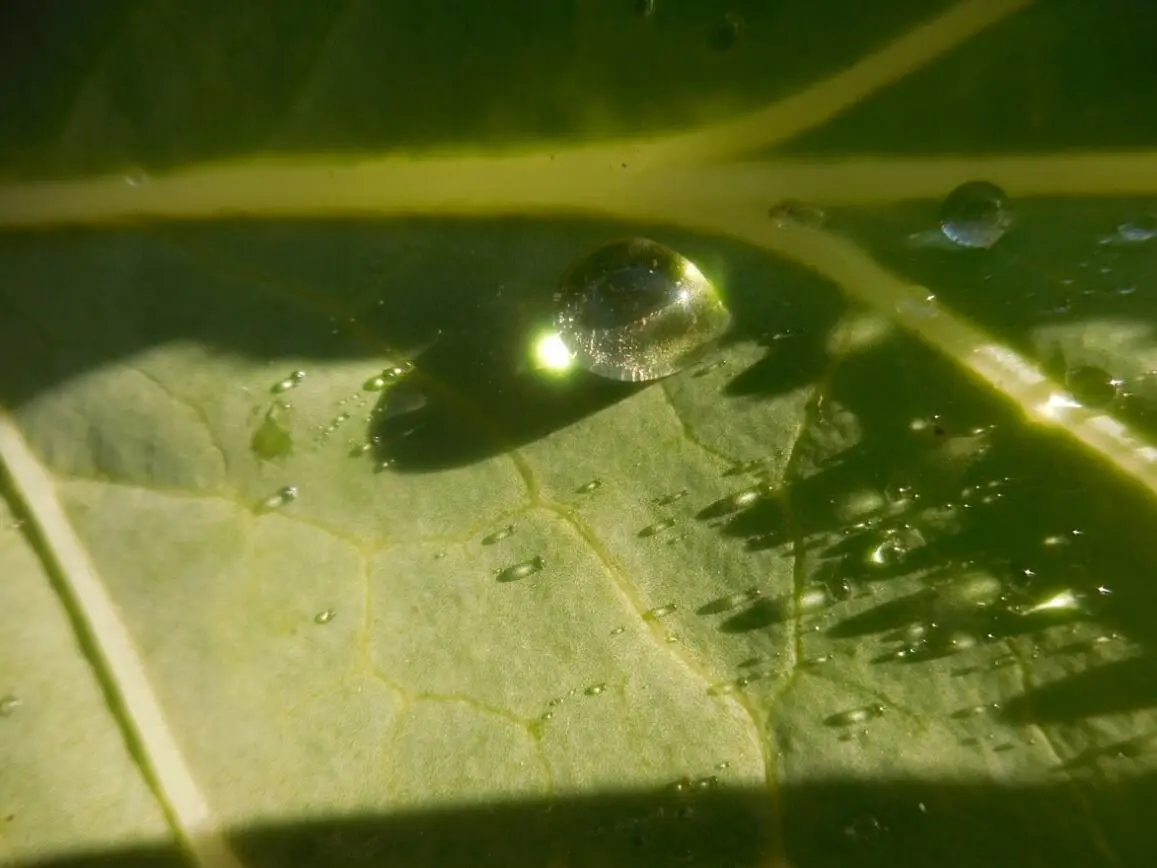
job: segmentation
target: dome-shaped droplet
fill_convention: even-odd
[[[1006,195],[998,186],[985,181],[971,181],[958,186],[945,198],[940,210],[940,224],[943,234],[957,245],[972,248],[991,248],[998,242],[1008,229],[1011,222],[1011,215]]]
[[[691,261],[664,245],[642,238],[606,244],[573,264],[564,276],[556,296],[555,328],[578,365],[605,378],[626,381],[646,381],[668,376],[698,361],[730,326],[731,317],[711,283]]]

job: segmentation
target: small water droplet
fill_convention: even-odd
[[[387,470],[396,463],[396,459],[389,457],[385,457],[376,461],[373,466],[373,473],[381,473]]]
[[[355,443],[351,445],[348,454],[350,457],[355,458],[365,455],[371,451],[373,447],[373,444],[369,442],[364,442],[362,443]]]
[[[674,603],[667,604],[652,608],[643,614],[643,619],[652,621],[660,619],[669,615],[676,611],[677,607]]]
[[[1115,233],[1101,239],[1101,244],[1139,244],[1157,238],[1157,216],[1151,215],[1143,215],[1124,222],[1118,225]]]
[[[692,782],[695,789],[700,790],[713,789],[719,785],[719,778],[715,775],[711,775],[696,779]]]
[[[611,379],[632,382],[648,381],[667,376],[701,360],[730,327],[731,317],[716,290],[695,264],[675,251],[651,240],[638,238],[602,246],[573,264],[564,276],[555,297],[555,330],[577,365],[594,374]]]
[[[606,683],[598,683],[589,686],[583,691],[585,695],[592,696],[596,696],[602,694],[606,689]]]
[[[620,635],[625,632],[625,627],[621,626],[617,626],[610,631],[610,635],[615,636]]]
[[[940,214],[940,223],[943,234],[958,246],[985,249],[993,247],[1004,235],[1011,223],[1011,215],[1004,191],[988,181],[971,181],[958,186],[946,198],[942,204]]]
[[[298,490],[296,486],[291,485],[287,485],[262,500],[256,505],[255,510],[260,513],[272,511],[281,508],[297,499],[298,495]]]
[[[489,534],[481,539],[481,544],[486,546],[493,545],[511,536],[515,531],[515,524],[510,524],[502,528]]]
[[[823,721],[825,725],[832,727],[843,727],[865,723],[882,715],[885,709],[882,704],[876,703],[851,709],[831,715]]]
[[[0,698],[0,717],[11,717],[23,703],[22,699],[14,694],[8,694]]]
[[[576,493],[581,494],[585,494],[593,492],[602,487],[603,483],[601,479],[594,479],[576,488]]]
[[[649,538],[672,528],[676,525],[676,520],[670,517],[662,519],[647,526],[638,531],[637,536],[640,538]]]
[[[762,459],[753,459],[746,461],[738,462],[732,465],[723,472],[723,476],[731,476],[744,475],[758,472],[766,469],[766,462]]]
[[[334,618],[337,612],[333,609],[327,609],[317,613],[314,617],[315,623],[322,625],[330,623]]]
[[[441,560],[447,558],[447,553],[444,551],[439,551],[434,554],[434,560]]]
[[[306,376],[305,372],[301,370],[295,370],[286,377],[279,381],[271,387],[272,394],[281,394],[297,387],[301,384]]]
[[[724,760],[716,763],[715,768],[722,771],[728,769],[731,765],[731,761]]]
[[[681,490],[671,493],[653,498],[652,503],[658,507],[668,506],[686,497],[689,493],[687,489],[681,489]]]
[[[497,581],[502,582],[511,582],[523,579],[542,571],[545,567],[545,560],[540,555],[500,570],[497,575]]]
[[[769,209],[768,215],[778,228],[818,228],[822,226],[827,218],[823,209],[794,199],[785,199]]]
[[[363,390],[369,392],[378,392],[385,388],[388,379],[383,375],[379,374],[366,380],[363,385]]]
[[[293,452],[293,438],[288,426],[289,405],[278,401],[272,405],[266,413],[261,424],[254,433],[250,442],[251,449],[258,458],[267,461],[285,457]]]
[[[743,17],[737,12],[729,11],[723,16],[723,20],[712,30],[709,41],[710,46],[717,52],[725,52],[734,47],[742,32],[744,23]]]
[[[815,586],[801,591],[797,599],[797,605],[801,614],[811,613],[825,608],[832,603],[827,587]]]

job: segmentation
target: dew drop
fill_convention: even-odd
[[[502,528],[493,532],[482,538],[481,543],[488,546],[493,545],[511,536],[515,530],[515,524],[510,524]]]
[[[593,492],[602,487],[603,483],[601,479],[594,479],[576,488],[576,493],[581,494],[585,494]]]
[[[798,610],[803,614],[811,613],[826,608],[831,602],[831,598],[827,588],[820,586],[815,586],[801,591],[797,599]]]
[[[744,475],[758,472],[766,468],[766,462],[761,459],[753,459],[748,461],[737,462],[728,468],[723,472],[723,476],[733,476]]]
[[[605,692],[606,688],[606,683],[598,683],[589,686],[583,691],[585,695],[592,696],[596,696]]]
[[[282,488],[260,501],[256,506],[256,511],[260,513],[269,512],[281,508],[297,499],[298,495],[298,490],[296,486],[289,485]]]
[[[272,394],[281,394],[299,386],[307,375],[303,370],[295,370],[286,377],[279,381],[271,387]]]
[[[378,392],[385,388],[387,381],[386,377],[380,374],[366,380],[363,385],[363,390],[369,392]]]
[[[1115,233],[1101,239],[1102,244],[1139,244],[1157,238],[1157,216],[1151,215],[1144,215],[1124,222],[1118,225]]]
[[[675,518],[664,518],[645,527],[638,531],[637,536],[641,538],[647,538],[652,537],[672,528],[677,524]]]
[[[498,582],[511,582],[521,580],[537,573],[545,568],[545,561],[540,555],[505,568],[498,572],[497,577]]]
[[[355,443],[351,445],[348,454],[350,457],[355,458],[365,455],[370,452],[374,445],[368,441],[363,443]]]
[[[386,457],[378,460],[373,464],[373,473],[381,473],[386,471],[396,463],[396,459],[390,457]]]
[[[885,709],[882,704],[876,703],[851,709],[829,716],[823,721],[825,725],[832,727],[843,727],[862,724],[883,715]]]
[[[329,624],[334,618],[337,612],[333,609],[327,609],[317,613],[314,617],[314,622],[320,625]]]
[[[687,489],[681,489],[681,490],[654,498],[652,502],[654,505],[662,507],[671,505],[680,500],[686,497],[689,493]]]
[[[285,457],[293,452],[293,438],[288,426],[289,405],[279,402],[273,404],[266,413],[261,424],[254,433],[250,442],[251,449],[260,460],[272,460]]]
[[[675,603],[669,603],[651,609],[644,613],[643,618],[652,621],[660,619],[669,615],[676,611],[677,607]]]
[[[944,235],[958,246],[986,249],[992,247],[1003,237],[1011,222],[1011,215],[1004,191],[988,181],[971,181],[958,186],[943,201],[940,212],[940,226]]]
[[[23,703],[22,699],[14,694],[8,694],[0,698],[0,717],[11,717]]]
[[[743,29],[744,22],[742,17],[738,12],[730,11],[725,14],[722,21],[712,31],[709,42],[712,48],[718,52],[725,52],[734,47]]]
[[[668,247],[647,239],[638,238],[604,245],[569,267],[555,296],[555,329],[579,366],[602,377],[629,382],[649,381],[670,375],[700,360],[730,326],[731,317],[713,286],[694,263]]]
[[[721,771],[730,768],[732,762],[725,760],[718,762],[715,766],[716,770],[720,770]]]
[[[621,626],[617,626],[610,631],[610,636],[615,636],[620,635],[625,632],[625,627]]]
[[[1111,403],[1117,397],[1120,381],[1113,378],[1108,372],[1093,366],[1081,366],[1068,371],[1065,378],[1065,386],[1071,397],[1086,407],[1093,409],[1103,408]]]
[[[826,214],[821,208],[793,199],[786,199],[769,209],[768,215],[778,228],[820,228],[826,220]]]

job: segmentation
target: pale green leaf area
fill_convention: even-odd
[[[1124,241],[1113,233],[1155,211],[1152,178],[1107,170],[1104,190],[1064,174],[1048,153],[1152,148],[1150,20],[1141,1],[1029,3],[928,3],[562,2],[538,4],[137,2],[12,4],[0,14],[0,166],[39,215],[30,230],[0,202],[0,459],[0,864],[28,868],[105,866],[698,866],[780,868],[1152,865],[1157,736],[1151,486],[1113,471],[1065,421],[1047,428],[1013,384],[979,378],[964,333],[1016,350],[1080,399],[1156,441],[1155,241]],[[704,196],[693,173],[541,209],[532,189],[491,205],[381,204],[381,216],[332,218],[294,186],[288,213],[271,206],[281,191],[254,182],[237,203],[211,173],[201,205],[189,191],[152,207],[186,222],[121,218],[122,190],[165,189],[165,172],[230,160],[259,180],[267,157],[341,168],[355,155],[487,154],[659,135],[728,119],[786,97],[784,146],[824,200],[822,229],[855,248],[760,234],[777,199],[749,186]],[[719,288],[736,326],[710,359],[657,383],[630,384],[535,369],[532,351],[566,267],[602,242],[647,235],[690,257]],[[1035,198],[1013,198],[1013,227],[991,251],[945,247],[916,158],[942,156],[946,178],[981,154],[1024,155]],[[882,46],[956,6],[993,21],[840,103],[808,88]],[[728,138],[623,148],[658,165],[733,156]],[[85,227],[69,226],[73,198],[37,199],[39,179],[89,179]],[[863,265],[826,261],[852,248],[901,278],[906,296]],[[470,180],[481,191],[504,170],[481,163]],[[582,161],[566,164],[598,190],[604,176]],[[864,155],[897,159],[881,170],[853,162]],[[547,172],[543,188],[578,195]]]

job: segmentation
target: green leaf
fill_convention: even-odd
[[[1151,249],[1099,241],[1153,205],[1116,187],[1085,198],[1014,201],[1017,223],[993,251],[944,250],[911,241],[937,222],[934,203],[881,200],[880,179],[919,174],[902,161],[878,174],[833,160],[816,188],[872,188],[873,203],[828,208],[828,229],[854,247],[787,233],[764,245],[756,230],[778,198],[748,189],[701,196],[698,175],[650,175],[652,187],[607,187],[606,219],[427,215],[392,219],[220,219],[64,229],[72,199],[44,200],[50,229],[0,235],[0,455],[5,471],[0,533],[0,861],[21,866],[121,864],[603,866],[1147,865],[1153,842],[1146,806],[1154,791],[1152,493],[1099,462],[1078,436],[1087,419],[1047,427],[1024,420],[1025,392],[976,380],[963,334],[979,334],[1023,354],[1061,383],[1092,367],[1126,382],[1107,410],[1152,441]],[[644,135],[732,117],[805,89],[926,20],[926,4],[839,4],[843,18],[805,4],[663,4],[641,17],[626,3],[560,3],[531,8],[353,2],[343,4],[121,3],[82,13],[45,3],[10,5],[5,50],[22,85],[0,95],[0,157],[10,178],[121,173],[135,190],[157,172],[256,153],[373,153],[431,145],[469,151],[542,140],[553,150],[611,134]],[[973,96],[961,81],[1068,81],[1065,44],[1138,70],[1150,55],[1132,2],[1106,12],[1046,3],[996,24],[956,51],[789,143],[795,154],[945,151],[946,124],[928,122],[948,79],[971,153],[1086,144],[1119,151],[1145,79],[1097,72],[1100,85],[1061,103]],[[529,357],[566,266],[601,243],[627,235],[649,235],[691,257],[722,289],[737,329],[711,362],[648,386],[538,374]],[[887,307],[893,287],[846,251],[890,267],[906,291],[936,294],[920,311]],[[1046,119],[1104,104],[1103,138],[1075,138]],[[1019,80],[1006,59],[1024,47],[1037,59]],[[1048,184],[1086,186],[1052,168]],[[1080,37],[1103,25],[1097,48]]]

